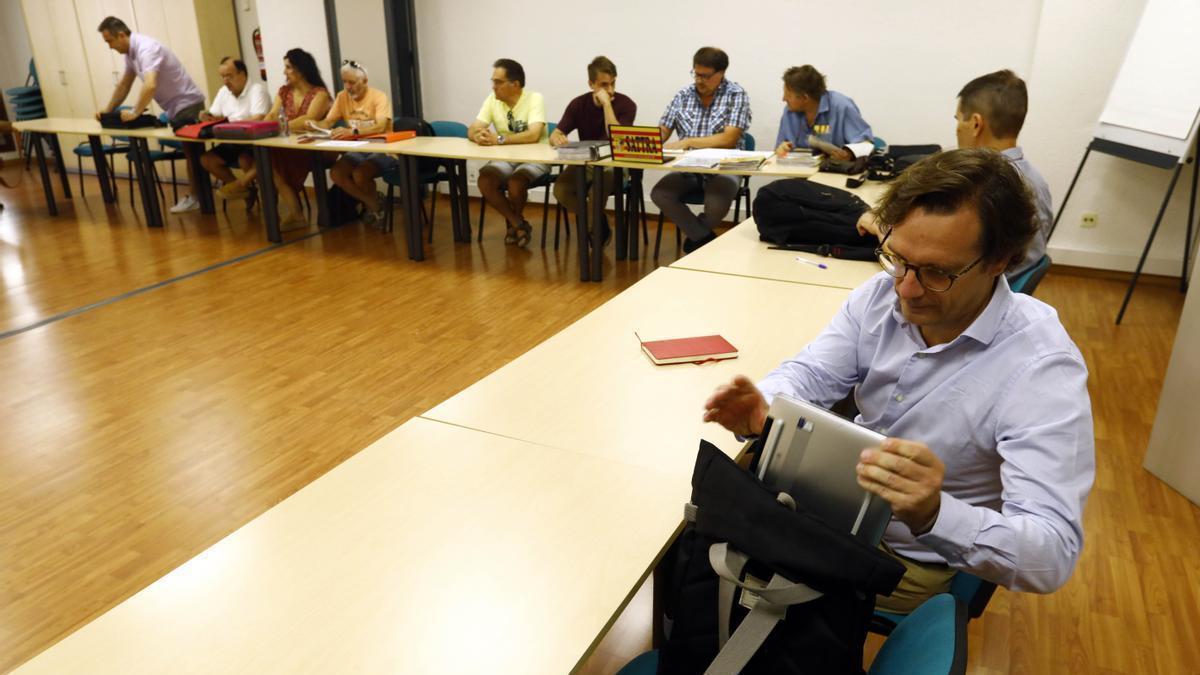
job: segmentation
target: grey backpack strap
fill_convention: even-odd
[[[720,578],[719,587],[718,618],[720,651],[704,675],[733,675],[741,671],[757,651],[778,622],[783,619],[789,606],[806,602],[819,598],[823,594],[803,584],[794,583],[776,573],[765,586],[741,581],[741,573],[748,559],[745,555],[729,547],[726,542],[710,546],[709,555],[710,563]],[[729,637],[729,624],[736,587],[756,596],[754,606],[733,635]]]

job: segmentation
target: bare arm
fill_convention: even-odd
[[[157,88],[157,71],[150,71],[143,74],[142,86],[135,104],[131,112],[133,117],[141,114],[147,110],[152,100]]]
[[[489,123],[476,119],[468,129],[468,139],[480,145],[494,145],[498,141],[495,133],[491,131]]]
[[[660,125],[660,128],[662,136],[662,142],[665,143],[670,139],[674,131],[670,128]]]
[[[526,131],[505,136],[505,140],[506,144],[522,144],[535,143],[540,141],[542,132],[545,126],[545,123],[535,122],[530,124]]]
[[[289,129],[292,131],[304,131],[309,121],[316,121],[324,119],[327,112],[331,104],[329,95],[325,92],[319,92],[310,103],[307,113],[294,119],[289,122]]]
[[[118,83],[111,99],[107,106],[100,112],[105,113],[110,112],[122,103],[127,97],[131,89],[135,76],[133,72],[127,70],[122,78]],[[99,118],[99,113],[96,117]]]

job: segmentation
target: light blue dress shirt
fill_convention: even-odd
[[[890,436],[926,443],[946,465],[939,515],[931,531],[916,538],[899,520],[891,522],[884,539],[896,552],[917,561],[944,562],[1016,591],[1051,592],[1068,580],[1083,545],[1082,512],[1094,478],[1094,438],[1085,362],[1051,307],[1027,295],[1012,293],[1002,275],[986,308],[963,333],[951,342],[928,348],[917,327],[907,322],[897,307],[893,279],[883,272],[855,290],[829,326],[793,359],[785,362],[758,385],[768,399],[781,392],[828,407],[842,399],[857,385],[858,423]]]
[[[821,98],[813,125],[809,125],[806,115],[802,112],[791,112],[785,104],[775,146],[789,140],[795,147],[808,148],[808,136],[812,134],[838,147],[862,141],[872,142],[874,138],[872,130],[863,118],[857,106],[850,97],[835,91],[827,91]]]
[[[1017,146],[1000,151],[1021,174],[1030,190],[1034,199],[1038,229],[1030,243],[1024,258],[1020,263],[1011,265],[1004,274],[1011,279],[1032,267],[1046,254],[1047,238],[1054,219],[1050,190],[1047,183],[1038,170],[1024,157],[1022,148]]]

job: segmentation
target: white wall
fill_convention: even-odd
[[[1058,209],[1094,131],[1137,24],[1146,0],[1059,0],[1044,5],[1035,55],[1035,68],[1031,82],[1031,109],[1022,139],[1030,157],[1045,173]],[[1110,269],[1133,270],[1170,181],[1171,172],[1092,152],[1062,216],[1049,250],[1057,262]],[[1148,271],[1177,276],[1180,271],[1191,171],[1184,169],[1147,264]],[[1100,224],[1094,230],[1079,227],[1082,212],[1098,212]]]
[[[841,4],[812,1],[761,0],[734,12],[744,20],[733,19],[728,2],[697,0],[684,5],[617,0],[608,3],[568,2],[552,12],[515,14],[494,11],[494,4],[483,0],[417,0],[417,12],[425,117],[470,121],[487,92],[490,61],[505,55],[525,64],[531,89],[544,93],[551,119],[556,119],[569,99],[584,90],[586,62],[600,52],[615,60],[621,73],[617,86],[639,103],[638,123],[653,124],[672,94],[687,81],[691,53],[704,43],[720,46],[730,54],[729,77],[749,90],[755,116],[750,130],[764,148],[774,141],[780,110],[780,75],[787,66],[810,62],[827,75],[830,87],[853,97],[878,135],[893,143],[937,142],[948,148],[954,145],[952,118],[955,93],[972,77],[1007,66],[1028,79],[1032,106],[1021,140],[1027,154],[1049,180],[1057,209],[1091,136],[1146,0],[1024,0],[997,5],[929,0],[905,3],[871,0]],[[1092,155],[1051,244],[1051,254],[1061,263],[1124,270],[1133,269],[1169,179],[1168,172],[1101,155]],[[1147,266],[1151,272],[1178,274],[1190,176],[1184,173]],[[646,17],[631,31],[621,32],[607,27],[611,17],[622,12]],[[1091,230],[1078,227],[1082,211],[1099,212],[1099,226]]]
[[[391,73],[388,52],[384,6],[383,0],[335,0],[340,52],[342,58],[357,61],[367,68],[370,86],[383,91],[392,99],[390,79]]]
[[[24,85],[32,53],[26,32],[24,19],[20,3],[15,0],[0,0],[0,90]],[[12,112],[11,106],[9,110],[11,119]]]
[[[246,63],[250,82],[266,82],[260,75],[260,68],[253,42],[253,31],[261,26],[257,10],[257,0],[234,0],[234,6],[239,35],[239,42],[242,60]],[[273,95],[281,80],[281,69],[277,68],[278,73],[273,79],[274,87],[268,87],[268,91]],[[268,78],[272,73],[268,67]]]
[[[257,13],[261,29],[268,80],[268,88],[273,92],[283,84],[283,56],[289,50],[297,46],[312,54],[327,85],[333,87],[330,69],[330,56],[323,0],[255,0],[257,4]]]

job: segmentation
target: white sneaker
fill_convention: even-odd
[[[170,213],[175,214],[183,213],[200,209],[199,201],[189,194],[180,200],[177,204],[170,208]]]

